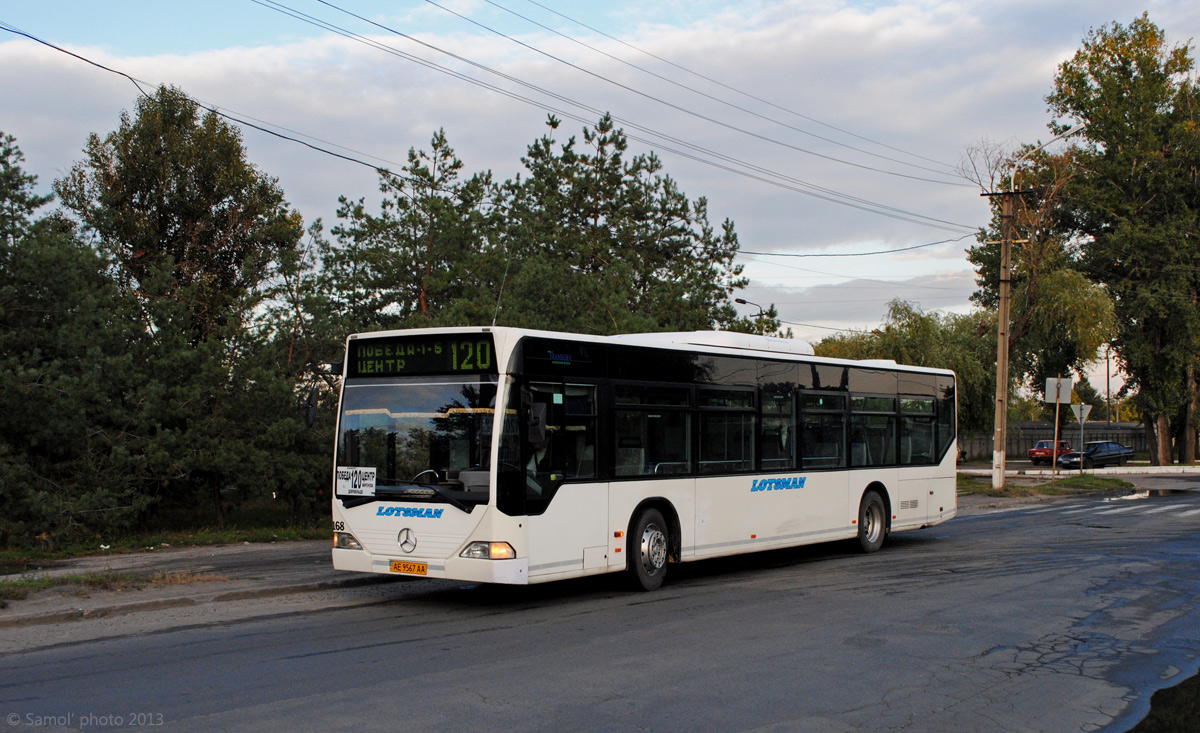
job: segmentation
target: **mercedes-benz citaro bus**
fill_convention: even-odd
[[[879,550],[889,532],[926,527],[956,516],[956,408],[954,372],[881,362],[818,358],[804,342],[726,332],[640,334],[605,337],[496,327],[369,332],[348,337],[337,428],[333,506],[335,568],[352,571],[509,584],[525,584],[625,571],[640,589],[657,589],[673,563],[856,537],[864,552]]]

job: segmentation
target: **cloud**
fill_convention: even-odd
[[[443,127],[468,172],[491,170],[499,181],[515,176],[527,146],[546,131],[544,121],[551,110],[592,121],[605,109],[624,121],[629,134],[655,142],[632,142],[632,153],[656,150],[684,193],[707,197],[712,220],[734,219],[744,250],[800,253],[898,248],[946,238],[945,231],[831,202],[762,182],[771,175],[725,160],[714,166],[695,161],[687,143],[784,176],[899,210],[972,227],[986,223],[989,209],[976,188],[934,184],[855,166],[933,179],[983,138],[1012,143],[1047,138],[1045,101],[1057,64],[1074,52],[1089,27],[1133,18],[1123,2],[1105,0],[1084,4],[1005,0],[998,2],[668,2],[604,5],[584,10],[586,21],[652,54],[721,82],[724,87],[543,12],[523,10],[543,23],[674,81],[674,85],[473,1],[454,6],[590,73],[563,64],[424,5],[398,18],[390,9],[371,17],[493,70],[496,74],[327,10],[318,11],[390,48],[391,52],[338,36],[297,39],[303,27],[268,12],[244,13],[247,22],[278,22],[266,35],[294,40],[167,54],[138,54],[133,38],[98,38],[105,45],[71,46],[81,54],[154,84],[172,83],[207,103],[376,165],[401,166],[410,148],[426,148],[432,132]],[[15,103],[0,105],[0,129],[15,136],[44,189],[79,159],[88,134],[110,132],[137,93],[129,81],[23,39],[0,43],[0,96]],[[952,281],[953,291],[926,291],[922,307],[966,307],[972,277],[960,244],[933,251],[821,264],[836,276],[817,281],[788,280],[781,266],[746,260],[758,301],[799,301],[797,320],[833,325],[878,322],[889,297],[917,293],[914,284]],[[244,137],[251,161],[278,180],[306,219],[331,218],[339,195],[378,199],[375,171],[245,128]],[[1174,40],[1196,35],[1200,17],[1192,2],[1151,2],[1150,15]],[[508,97],[395,54],[409,54],[503,89]],[[845,278],[872,273],[906,278],[858,288]],[[577,135],[583,122],[567,118],[557,136]],[[104,26],[136,35],[138,18]],[[513,81],[518,78],[560,96],[555,98]],[[851,300],[826,309],[817,302]]]

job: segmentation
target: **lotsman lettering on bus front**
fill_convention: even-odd
[[[804,488],[806,477],[795,477],[764,479],[754,480],[751,488],[751,492],[800,489]]]
[[[376,516],[393,516],[409,518],[428,518],[439,519],[442,515],[445,509],[399,507],[378,507]]]

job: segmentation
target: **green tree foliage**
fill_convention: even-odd
[[[1087,275],[1107,288],[1117,317],[1115,348],[1136,391],[1156,463],[1170,463],[1172,436],[1176,440],[1182,460],[1194,460],[1196,443],[1197,357],[1200,351],[1200,112],[1193,61],[1186,46],[1169,47],[1162,31],[1144,15],[1125,26],[1116,22],[1091,31],[1077,54],[1059,66],[1053,93],[1047,97],[1056,133],[1074,125],[1086,125],[1082,143],[1071,153],[1080,172],[1069,185],[1069,228],[1084,238],[1081,261]]]
[[[722,329],[764,333],[775,333],[780,327],[773,306],[760,318],[738,319],[729,295],[747,284],[734,260],[739,246],[733,224],[725,220],[718,230],[709,223],[706,200],[689,201],[653,154],[626,157],[627,140],[607,116],[583,132],[583,141],[556,142],[557,119],[548,120],[549,132],[530,146],[522,161],[527,173],[497,186],[486,173],[461,180],[463,166],[441,131],[432,136],[430,152],[412,150],[400,176],[382,172],[380,189],[385,195],[378,214],[369,211],[364,201],[342,198],[335,243],[323,244],[320,284],[349,329],[494,324],[589,333]]]
[[[173,305],[165,316],[188,319],[178,325],[188,328],[193,344],[219,336],[222,330],[237,329],[248,308],[242,296],[259,288],[282,252],[295,248],[301,232],[300,215],[290,210],[276,181],[255,169],[246,159],[239,132],[214,113],[201,114],[197,104],[176,88],[160,87],[153,96],[139,99],[135,118],[124,112],[117,130],[104,137],[90,135],[85,158],[54,186],[64,205],[98,236],[101,248],[113,259],[122,282],[143,299],[149,324],[156,329],[166,324],[156,323],[153,303],[165,300],[188,306],[183,312]]]
[[[627,156],[627,139],[606,114],[594,127],[584,129],[582,145],[572,136],[565,141],[555,140],[559,122],[551,116],[546,134],[529,147],[522,161],[528,174],[501,187],[505,216],[504,246],[518,266],[512,273],[499,308],[499,320],[512,325],[596,333],[703,330],[714,328],[755,330],[759,324],[738,321],[729,295],[747,283],[734,261],[739,245],[732,221],[725,220],[718,230],[708,222],[706,199],[688,200],[671,177],[663,174],[661,161],[654,154]],[[765,328],[779,328],[776,320]]]
[[[959,422],[959,432],[965,434],[986,433],[992,424],[995,388],[994,340],[988,337],[995,329],[994,315],[980,311],[967,315],[945,315],[924,312],[907,302],[897,300],[890,303],[884,323],[874,331],[838,334],[824,339],[813,347],[818,355],[846,359],[890,359],[903,364],[953,369],[957,375]]]
[[[525,176],[496,186],[488,173],[467,176],[442,132],[434,134],[429,152],[412,151],[401,175],[381,174],[382,201],[378,212],[343,197],[331,242],[317,220],[305,234],[275,181],[248,163],[238,132],[175,89],[161,88],[122,117],[115,132],[89,136],[84,159],[54,185],[67,213],[35,219],[48,197],[36,196],[13,138],[0,135],[0,485],[0,544],[25,544],[145,525],[163,511],[207,505],[220,525],[231,502],[271,496],[289,501],[297,520],[327,511],[336,384],[328,366],[341,359],[345,334],[362,329],[491,323],[595,332],[722,328],[772,333],[779,327],[773,307],[756,319],[738,319],[729,296],[746,283],[734,261],[739,244],[731,222],[710,226],[705,201],[684,197],[653,155],[626,157],[626,140],[608,118],[561,145],[548,135],[529,147]]]
[[[1026,192],[1013,198],[1011,290],[1009,341],[1011,377],[1041,393],[1046,379],[1074,372],[1081,374],[1113,334],[1113,306],[1106,289],[1090,281],[1080,269],[1078,246],[1064,220],[1070,213],[1064,196],[1078,172],[1070,156],[1051,156],[1028,145],[1014,156],[1021,161],[1013,180],[1003,177],[1001,185]],[[999,305],[1001,217],[1001,197],[992,197],[992,223],[978,235],[978,243],[968,250],[968,258],[976,268],[978,289],[971,300],[992,311]]]
[[[145,384],[139,429],[149,441],[147,455],[156,493],[183,503],[205,494],[211,497],[219,526],[223,526],[225,501],[263,483],[275,462],[285,459],[288,438],[303,426],[299,397],[291,430],[280,424],[286,414],[263,412],[263,401],[294,393],[296,373],[276,371],[255,316],[286,254],[296,249],[302,233],[300,215],[290,210],[277,183],[247,162],[239,133],[213,113],[201,114],[198,105],[177,89],[164,88],[138,102],[135,117],[123,113],[118,129],[104,137],[90,136],[85,159],[54,187],[63,202],[97,238],[99,249],[111,258],[119,284],[137,299],[148,342],[139,371],[158,376]]]
[[[475,174],[465,181],[459,180],[463,166],[441,130],[432,136],[430,152],[411,150],[400,175],[380,171],[380,190],[384,195],[378,215],[370,212],[361,198],[354,202],[342,196],[338,216],[342,223],[332,229],[338,245],[324,243],[321,285],[346,321],[347,331],[378,328],[490,323],[503,264],[492,237],[496,218],[487,200],[495,193],[489,174]]]
[[[32,194],[35,179],[20,168],[21,155],[12,137],[0,134],[0,211],[4,212],[5,235],[0,238],[0,488],[0,546],[31,541],[36,534],[47,544],[72,531],[131,526],[148,504],[142,477],[141,441],[130,425],[139,407],[133,398],[139,377],[130,370],[141,344],[132,300],[123,295],[109,276],[110,264],[76,238],[71,223],[57,217],[34,221],[32,215],[48,198]]]
[[[1086,376],[1082,376],[1074,385],[1074,390],[1078,403],[1091,405],[1092,409],[1088,416],[1088,420],[1092,422],[1102,422],[1108,420],[1108,406],[1105,396],[1090,383]],[[1075,420],[1072,412],[1071,414],[1071,420]]]
[[[21,166],[24,157],[12,136],[6,133],[0,132],[0,240],[11,245],[19,238],[28,233],[34,212],[51,200],[51,196],[39,196],[33,193],[33,188],[36,184],[36,177],[25,173]]]

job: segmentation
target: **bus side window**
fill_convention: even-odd
[[[645,453],[640,437],[626,435],[619,438],[616,453],[616,464],[614,473],[618,476],[624,476],[639,475],[644,473],[645,459]]]
[[[597,420],[596,389],[595,385],[579,384],[566,384],[561,406],[564,431],[564,469],[568,477],[579,478],[591,478],[596,476],[595,460],[597,437]]]
[[[540,412],[544,415],[544,442],[548,447],[546,468],[538,472],[546,474],[539,479],[556,483],[564,479],[595,477],[596,433],[597,413],[595,385],[531,382],[529,388],[534,401],[532,414]],[[531,443],[534,436],[531,426]]]
[[[846,444],[846,395],[842,393],[810,393],[801,395],[802,414],[801,419],[801,439],[802,467],[806,469],[829,468],[844,468],[846,464],[845,448]]]
[[[794,469],[796,464],[795,416],[792,395],[775,390],[763,390],[760,397],[761,451],[763,471],[777,471]]]

